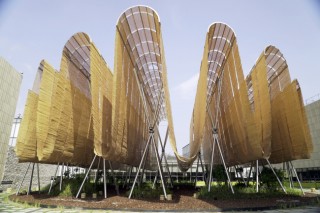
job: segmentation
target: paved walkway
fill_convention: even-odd
[[[304,192],[306,192],[315,194],[320,195],[320,190],[318,189],[313,192],[312,193],[310,189],[303,189]],[[294,188],[298,190],[300,189],[298,188]]]
[[[124,212],[125,213],[129,211],[121,211],[99,210],[91,210],[73,209],[55,208],[47,208],[35,207],[24,204],[15,203],[7,200],[6,195],[2,193],[0,193],[0,212],[4,212],[23,213],[34,213],[32,212],[41,213],[56,213],[60,212],[69,213],[86,212],[99,213],[106,212],[110,213],[111,212],[120,213]],[[320,211],[320,207],[301,207],[303,208],[290,209],[268,210],[263,211],[259,211],[259,213],[319,213]],[[161,213],[162,212],[156,211],[157,213]],[[230,212],[223,212],[226,213],[232,213]],[[206,213],[202,211],[201,213]],[[146,212],[148,211],[143,211]],[[243,211],[246,212],[248,211]]]

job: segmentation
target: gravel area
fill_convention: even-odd
[[[161,201],[158,199],[128,199],[122,191],[120,196],[116,195],[115,192],[109,192],[107,200],[99,196],[97,199],[79,199],[68,197],[50,196],[42,194],[20,195],[11,195],[9,199],[15,201],[41,204],[51,206],[62,206],[76,208],[108,209],[116,209],[145,210],[159,210],[163,211],[168,210],[216,210],[239,209],[245,208],[249,209],[272,207],[294,206],[309,205],[312,201],[316,199],[316,195],[312,194],[307,194],[303,197],[285,196],[271,198],[249,199],[240,199],[218,200],[209,199],[211,200],[193,198],[194,191],[186,189],[180,189],[178,190],[173,190],[172,201]]]

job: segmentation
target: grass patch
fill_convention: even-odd
[[[302,187],[306,189],[314,188],[316,189],[320,189],[320,182],[318,181],[304,181],[306,182],[301,182]],[[289,187],[290,185],[289,181],[287,179],[285,182],[284,180],[284,185],[285,187]],[[293,187],[298,188],[300,187],[298,182],[296,181],[294,182],[293,183]]]
[[[222,200],[229,199],[249,199],[266,198],[277,197],[286,195],[282,190],[281,188],[276,188],[278,189],[271,190],[267,187],[260,187],[258,193],[256,193],[256,189],[253,187],[247,187],[237,186],[237,184],[234,188],[234,194],[232,194],[231,190],[228,186],[224,185],[215,185],[211,187],[211,191],[209,193],[207,187],[202,187],[199,192],[199,198],[206,199]],[[286,189],[287,191],[287,195],[296,196],[298,196],[297,197],[302,195],[301,191],[296,189]]]
[[[59,183],[53,186],[51,191],[50,194],[51,195],[55,196],[70,197],[75,197],[78,191],[83,180],[81,177],[76,177],[74,178],[64,179],[62,183],[62,190],[60,191],[59,187]],[[94,183],[87,181],[84,184],[84,185],[81,192],[85,192],[88,195],[90,195],[95,191],[102,187],[99,183],[96,187]],[[44,194],[48,193],[48,191],[50,186],[50,184],[46,186],[41,190]]]
[[[141,198],[151,198],[156,199],[160,197],[163,193],[163,188],[161,187],[156,185],[155,188],[152,188],[152,183],[148,182],[144,183],[143,182],[140,186],[136,186],[133,191],[132,196],[134,198],[140,199]],[[172,193],[170,189],[166,188],[166,190],[167,194],[168,194]],[[129,196],[130,192],[130,190],[126,192],[126,196]]]

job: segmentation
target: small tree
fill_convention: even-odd
[[[214,177],[217,179],[218,183],[221,182],[225,182],[225,185],[227,185],[227,177],[226,172],[223,165],[216,165],[213,172],[214,173]]]
[[[272,169],[265,167],[264,167],[260,175],[261,180],[263,184],[267,184],[265,185],[270,189],[271,189],[275,190],[279,185],[279,184],[276,177],[273,172]],[[275,169],[274,170],[281,182],[284,178],[284,174],[281,170]]]

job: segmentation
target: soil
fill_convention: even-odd
[[[12,201],[25,202],[32,204],[33,203],[40,204],[46,206],[61,206],[73,208],[105,209],[154,210],[201,210],[224,210],[251,209],[278,208],[286,206],[296,206],[309,205],[315,201],[316,195],[308,193],[302,197],[298,197],[287,195],[271,198],[247,199],[231,199],[225,200],[203,199],[199,199],[193,198],[194,189],[180,187],[179,190],[173,189],[172,201],[164,200],[166,201],[160,201],[160,199],[149,199],[145,198],[141,199],[128,199],[125,195],[125,191],[120,191],[120,195],[117,195],[113,189],[108,189],[108,198],[104,199],[101,195],[96,199],[89,198],[83,199],[78,199],[70,197],[50,196],[43,194],[34,193],[30,195],[12,195],[9,197]]]

